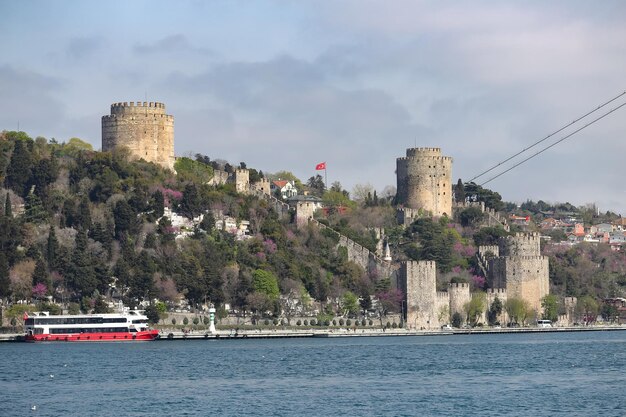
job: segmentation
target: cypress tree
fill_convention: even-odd
[[[59,245],[58,241],[56,237],[55,227],[52,225],[50,225],[49,236],[48,236],[46,252],[46,257],[50,270],[56,270],[58,266],[58,259]]]
[[[3,252],[0,252],[0,298],[8,298],[11,294],[10,288],[9,265],[6,256]]]
[[[5,211],[4,213],[6,217],[11,218],[12,218],[12,208],[11,204],[10,195],[8,191],[6,195],[5,206]]]

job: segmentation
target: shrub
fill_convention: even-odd
[[[398,328],[403,328],[404,325],[403,322],[401,322],[398,324]]]
[[[346,321],[346,325],[349,326],[351,326],[352,323],[351,319],[347,319]]]
[[[360,322],[357,320],[355,320],[354,324],[357,328],[359,326]]]
[[[335,319],[332,320],[332,325],[335,326],[337,325],[337,323]]]
[[[461,326],[462,321],[462,317],[460,313],[459,312],[455,312],[452,317],[452,326],[456,328],[460,328]]]
[[[362,326],[366,326],[367,322],[364,318],[361,323]]]
[[[176,318],[172,318],[171,321],[172,325],[176,325],[177,321],[176,322]]]
[[[187,317],[184,317],[183,321],[183,325],[188,325],[189,323],[189,321]]]
[[[373,320],[370,319],[368,323],[370,327],[371,326],[373,325]]]
[[[276,325],[274,326],[278,325],[278,321],[279,323],[278,319],[273,319],[272,323],[274,324],[272,325]]]
[[[386,328],[390,328],[391,326],[390,322],[387,322],[385,326]]]
[[[392,324],[392,328],[394,328],[394,329],[398,327],[396,322],[393,322]]]
[[[315,319],[311,319],[310,321],[310,325],[312,326],[316,325],[316,321]]]
[[[304,327],[305,326],[308,326],[308,320],[305,319],[303,322]]]
[[[330,324],[330,323],[327,319],[324,323],[325,326],[329,326]]]
[[[301,321],[299,320],[297,320],[296,325],[299,326],[301,325]]]
[[[203,324],[205,325],[209,325],[210,323],[210,319],[208,317],[204,317],[203,320]]]
[[[344,320],[343,319],[339,319],[339,325],[342,326],[344,325]]]
[[[197,317],[194,317],[193,319],[193,323],[194,325],[198,325],[200,321],[201,320]]]
[[[284,319],[281,320],[281,325],[284,326],[287,324],[287,321]]]
[[[269,319],[265,319],[264,321],[264,325],[268,326],[270,322],[269,323]]]

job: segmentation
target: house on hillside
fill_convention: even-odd
[[[294,181],[282,180],[276,180],[271,183],[270,188],[273,195],[279,192],[283,199],[288,199],[297,195],[298,193]]]

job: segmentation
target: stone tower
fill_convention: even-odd
[[[423,209],[435,216],[452,215],[452,171],[452,157],[442,156],[440,148],[411,148],[406,150],[406,157],[397,158],[397,203],[412,209]]]
[[[437,305],[436,278],[436,263],[433,261],[408,261],[402,262],[398,279],[398,287],[403,291],[405,299],[406,323],[407,328],[415,330],[424,329],[433,329],[439,326],[436,309]]]
[[[102,151],[110,151],[119,146],[123,146],[129,149],[132,156],[137,158],[156,163],[168,169],[174,169],[174,117],[165,113],[165,107],[164,103],[146,102],[124,102],[111,104],[111,114],[102,117]]]
[[[540,237],[538,233],[518,233],[513,236],[500,238],[498,246],[499,256],[489,259],[489,280],[492,288],[505,288],[508,298],[520,298],[527,301],[532,310],[541,311],[541,299],[549,293],[549,262],[547,257],[540,254]]]

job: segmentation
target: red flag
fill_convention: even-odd
[[[23,318],[24,322],[29,316],[28,317],[28,312],[24,312]]]
[[[326,168],[326,162],[322,162],[322,163],[317,164],[315,168],[317,170],[325,170]]]

